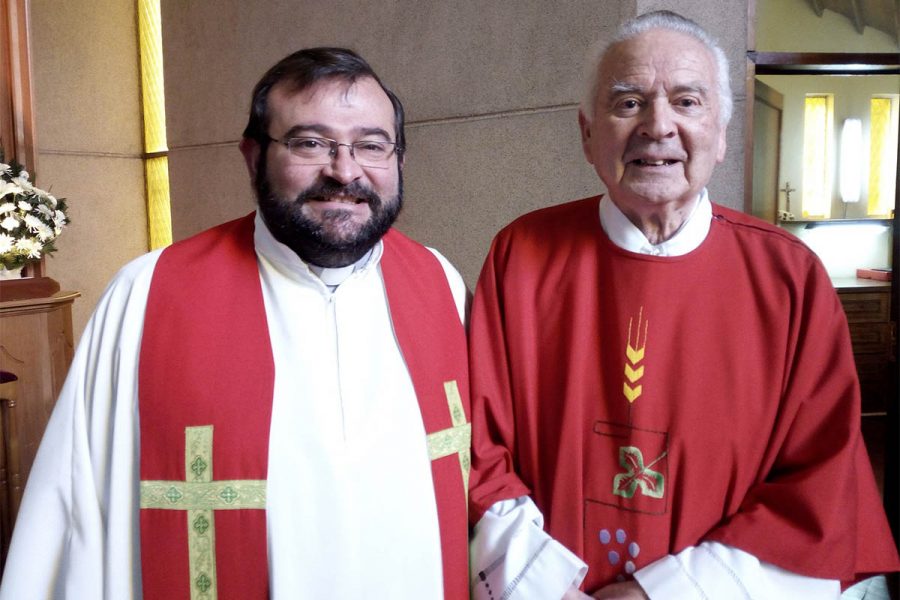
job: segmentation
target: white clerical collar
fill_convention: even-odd
[[[308,264],[310,271],[317,275],[328,288],[333,291],[351,275],[355,272],[364,269],[369,263],[374,249],[371,249],[354,263],[341,267],[332,268],[324,267],[310,263]]]
[[[256,250],[286,274],[295,277],[312,277],[326,286],[332,292],[351,275],[377,264],[380,260],[383,248],[383,242],[379,241],[374,247],[355,263],[344,267],[334,268],[327,268],[307,263],[298,257],[294,251],[274,238],[257,210],[254,222],[255,226],[254,239]]]
[[[700,246],[709,232],[712,215],[711,205],[705,187],[701,192],[690,214],[676,233],[666,241],[653,245],[646,237],[624,214],[606,194],[601,200],[599,210],[602,229],[616,246],[631,252],[657,256],[678,256],[686,254]]]

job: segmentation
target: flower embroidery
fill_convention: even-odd
[[[661,472],[653,471],[651,467],[667,455],[667,451],[645,466],[642,452],[634,446],[626,446],[619,449],[619,463],[626,471],[615,476],[613,483],[613,494],[631,499],[639,488],[643,495],[655,498],[662,498],[664,494],[665,480]]]

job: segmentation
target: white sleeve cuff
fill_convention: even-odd
[[[695,547],[689,547],[674,555],[668,555],[636,572],[634,577],[652,600],[659,600],[667,598],[733,598],[738,599],[763,598],[775,600],[830,599],[837,600],[840,596],[840,583],[836,580],[819,579],[796,574],[771,564],[762,562],[750,554],[738,549],[715,542],[704,542]]]
[[[543,531],[543,517],[531,500],[525,496],[512,500],[501,501],[493,505],[476,525],[471,544],[471,587],[473,600],[504,598],[510,599],[561,598],[571,586],[579,586],[587,571],[587,566],[574,554]]]

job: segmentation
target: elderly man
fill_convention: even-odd
[[[584,153],[608,189],[608,195],[543,209],[519,218],[496,237],[478,283],[470,327],[474,443],[471,487],[473,592],[477,598],[552,598],[584,596],[573,584],[600,598],[835,598],[841,583],[899,567],[859,431],[859,394],[845,317],[821,262],[799,241],[775,227],[710,202],[705,187],[726,149],[726,125],[732,110],[725,54],[698,24],[665,10],[626,23],[597,59],[589,95],[579,115]]]
[[[257,193],[258,212],[132,262],[113,280],[85,332],[28,482],[0,595],[5,600],[32,598],[362,598],[459,598],[467,596],[468,375],[463,323],[466,289],[459,275],[442,256],[390,229],[402,203],[403,107],[362,58],[343,48],[318,48],[299,51],[278,62],[257,84],[241,148]]]

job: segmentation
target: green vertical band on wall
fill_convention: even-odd
[[[145,173],[148,229],[150,249],[156,249],[172,244],[172,230],[167,155],[168,150],[166,135],[160,0],[138,0],[138,20],[140,45],[141,83],[144,130]]]

